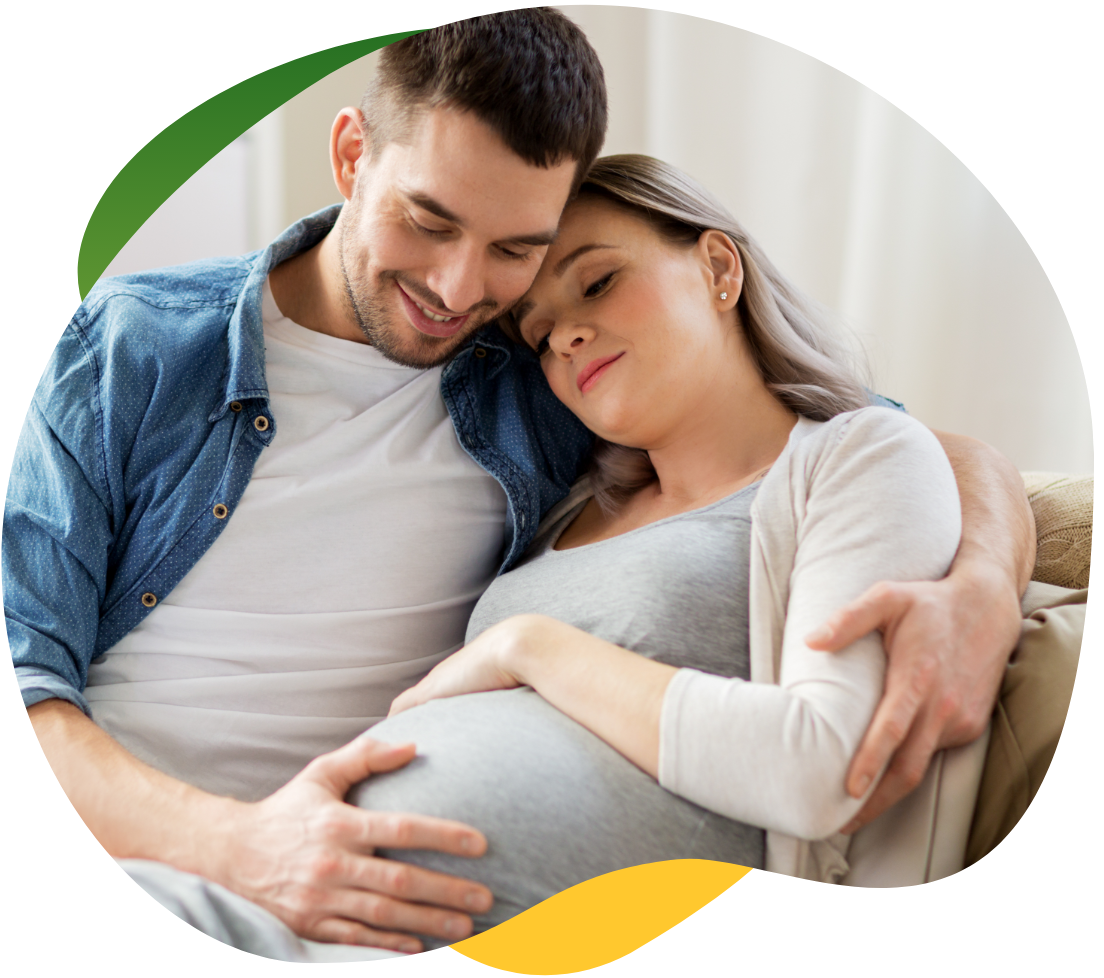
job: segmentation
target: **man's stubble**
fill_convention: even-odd
[[[355,277],[350,276],[346,258],[347,240],[358,238],[361,205],[355,196],[346,206],[342,217],[339,244],[339,259],[348,307],[367,342],[389,360],[403,366],[426,369],[442,365],[450,361],[473,333],[503,311],[492,299],[485,299],[471,313],[472,319],[459,334],[451,337],[433,337],[420,332],[408,323],[395,324],[395,313],[389,312],[383,295],[397,286],[391,283],[401,283],[408,295],[420,297],[429,305],[445,308],[445,304],[422,284],[404,278],[398,271],[383,271],[373,283],[370,274],[357,272]],[[404,342],[404,337],[411,337],[413,342]]]

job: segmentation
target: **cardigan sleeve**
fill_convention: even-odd
[[[796,556],[790,579],[778,685],[723,678],[687,669],[679,670],[666,692],[661,715],[659,780],[664,787],[707,808],[743,822],[804,839],[824,839],[840,829],[862,806],[844,790],[845,773],[883,692],[885,657],[880,633],[871,633],[837,654],[811,651],[802,639],[835,611],[881,580],[936,580],[947,574],[962,533],[957,487],[947,458],[931,431],[899,412],[872,407],[831,421],[813,436],[814,449],[795,452],[790,482],[797,537]]]

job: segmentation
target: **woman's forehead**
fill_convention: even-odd
[[[570,202],[562,214],[556,241],[549,247],[541,272],[555,267],[562,258],[581,246],[598,241],[621,242],[627,243],[638,237],[642,228],[650,229],[646,221],[632,213],[629,209],[602,198],[585,196]]]

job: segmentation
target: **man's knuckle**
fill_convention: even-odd
[[[414,873],[410,866],[400,863],[393,863],[387,868],[386,879],[390,892],[401,897],[409,896],[414,888]]]
[[[915,654],[912,670],[915,686],[922,688],[929,688],[935,681],[938,675],[940,666],[939,658],[929,650],[923,650]]]
[[[880,604],[891,601],[897,597],[897,586],[894,582],[882,581],[875,584],[868,590],[867,595],[868,599],[871,603]]]
[[[378,895],[373,895],[368,898],[367,905],[367,914],[369,922],[386,929],[393,929],[396,925],[398,908],[394,901]]]
[[[909,725],[905,718],[900,716],[892,716],[884,722],[883,730],[886,739],[895,744],[899,744],[903,742],[909,731]]]
[[[942,725],[947,726],[961,715],[963,705],[961,697],[956,690],[945,690],[938,699],[937,716]]]
[[[322,881],[330,880],[340,872],[342,861],[338,854],[326,850],[313,855],[309,862],[311,879]]]
[[[398,815],[388,816],[385,827],[388,837],[393,845],[398,848],[408,847],[414,842],[415,827],[413,822],[409,817]]]
[[[910,757],[903,761],[898,770],[898,781],[906,793],[911,791],[921,783],[928,766],[928,759],[921,759]]]

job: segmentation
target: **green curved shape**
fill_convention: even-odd
[[[164,201],[194,173],[241,134],[298,93],[339,68],[378,49],[422,31],[411,31],[379,36],[326,49],[257,74],[207,100],[162,130],[124,166],[100,199],[86,227],[78,258],[78,287],[82,300],[123,246]]]

